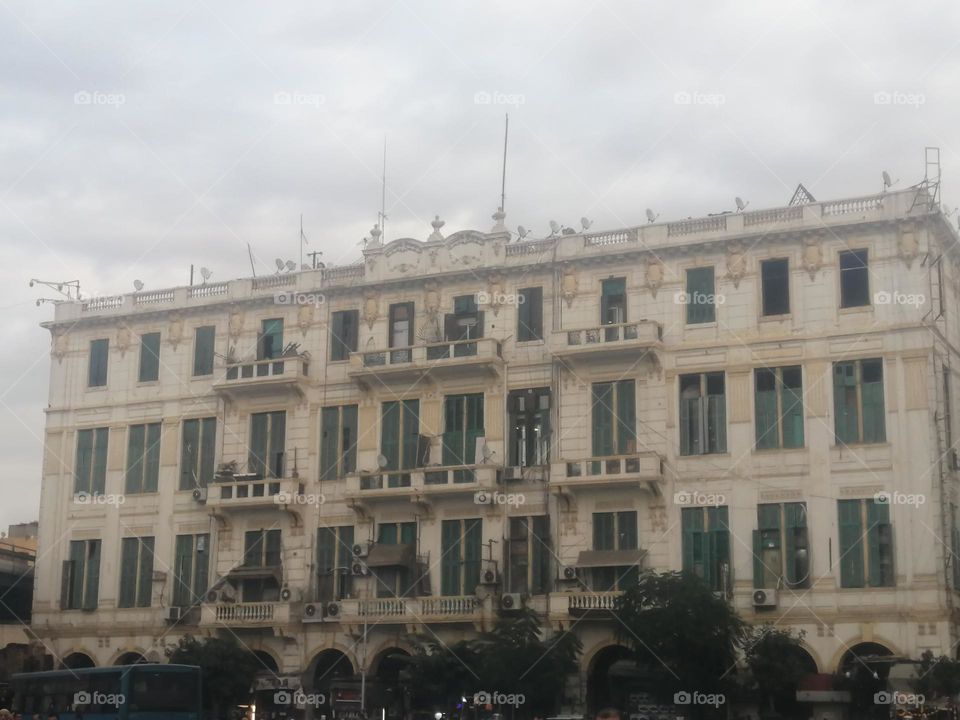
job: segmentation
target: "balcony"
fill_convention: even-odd
[[[225,480],[217,480],[206,488],[208,506],[225,510],[239,510],[276,507],[281,508],[291,505],[302,504],[304,495],[304,483],[298,478],[274,478],[251,474],[227,476]]]
[[[474,339],[433,343],[403,348],[384,349],[351,353],[349,375],[366,389],[374,383],[402,382],[411,384],[428,374],[439,379],[455,379],[478,375],[497,376],[503,364],[501,343],[491,337]]]
[[[654,495],[659,497],[664,480],[663,471],[663,459],[658,453],[648,451],[628,454],[563,461],[552,465],[551,485],[567,489],[627,486],[639,486]]]
[[[347,624],[359,624],[365,622],[378,625],[410,625],[434,623],[478,622],[483,614],[483,606],[481,601],[475,594],[464,596],[438,596],[397,598],[347,599],[339,601],[340,607],[339,622]]]
[[[584,591],[552,593],[549,598],[549,613],[554,616],[562,616],[567,615],[577,617],[593,616],[606,617],[610,616],[614,607],[616,599],[622,595],[622,591],[600,591],[582,590]]]
[[[402,496],[417,501],[430,496],[473,494],[484,491],[492,498],[497,485],[498,466],[490,465],[458,465],[454,466],[433,466],[410,469],[402,472],[362,473],[346,476],[346,496],[356,500],[394,499]]]
[[[289,602],[251,602],[249,603],[215,603],[201,605],[200,626],[237,628],[268,627],[290,623],[291,614]]]
[[[214,382],[213,389],[217,392],[230,398],[287,395],[299,398],[303,396],[308,383],[309,357],[307,353],[298,354],[269,359],[226,363],[224,375]]]
[[[642,320],[637,322],[604,325],[590,328],[558,331],[551,334],[551,351],[555,358],[571,362],[594,362],[600,359],[620,361],[627,360],[636,361],[648,354],[651,362],[656,363],[655,351],[662,347],[662,326],[654,321]]]

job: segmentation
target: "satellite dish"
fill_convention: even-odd
[[[651,208],[646,208],[646,216],[648,223],[654,223],[660,215],[654,213]]]
[[[550,219],[549,224],[552,236],[560,231],[561,227],[556,221]]]
[[[378,454],[377,459],[378,468],[385,469],[388,464],[388,460],[386,456],[382,454]]]
[[[137,279],[135,279],[133,283],[135,290],[138,292],[142,290],[144,286],[144,284],[141,280]]]
[[[887,171],[883,171],[882,174],[883,184],[885,188],[889,188],[892,184],[891,177]]]
[[[200,272],[204,282],[208,280],[211,276],[212,272],[209,268],[205,267],[201,267]]]
[[[519,238],[521,240],[525,239],[529,232],[523,225],[519,225],[517,229]]]
[[[749,205],[749,201],[745,202],[743,200],[741,197],[737,196],[735,199],[735,203],[737,208],[737,212],[742,212]]]
[[[288,272],[291,272],[296,269],[296,264],[293,260],[288,260],[285,264],[285,266]]]
[[[276,258],[275,261],[276,266],[279,272],[283,270],[284,270],[285,266],[284,262],[281,258]]]
[[[585,217],[581,217],[580,221],[582,226],[583,230],[588,230],[592,224],[592,221]]]

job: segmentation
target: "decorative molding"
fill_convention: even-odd
[[[297,316],[297,323],[303,336],[305,337],[308,330],[313,323],[314,317],[314,306],[311,304],[303,304],[298,307]]]
[[[364,321],[367,323],[368,329],[372,330],[375,323],[379,316],[379,293],[373,290],[369,290],[364,293],[363,316]]]
[[[566,302],[569,309],[578,293],[579,283],[576,272],[576,270],[572,264],[568,264],[564,267],[563,276],[561,282],[561,296]]]
[[[244,324],[244,316],[242,312],[238,311],[232,311],[229,316],[228,325],[228,336],[231,341],[236,342],[239,338],[242,332]]]
[[[661,260],[657,257],[651,257],[646,260],[645,277],[646,285],[650,290],[653,297],[656,298],[659,288],[662,286],[664,277],[664,266]]]
[[[746,273],[746,248],[741,242],[733,242],[728,244],[726,258],[727,276],[733,283],[735,288],[739,289],[740,282]]]
[[[902,260],[908,269],[911,268],[913,260],[920,254],[919,241],[917,237],[916,229],[912,221],[904,224],[899,228],[899,233],[897,253],[898,257]]]
[[[171,318],[167,331],[167,341],[175,350],[183,339],[184,329],[184,322],[182,316],[176,315]]]
[[[810,276],[811,281],[815,279],[816,272],[823,267],[822,237],[819,234],[814,236],[804,238],[803,245],[802,260],[801,264],[804,269]]]
[[[132,341],[132,333],[129,327],[125,325],[121,325],[117,332],[116,348],[120,351],[121,356],[124,356],[131,345]]]
[[[51,333],[51,354],[57,361],[59,365],[65,356],[69,345],[68,336],[68,332],[64,329],[54,329]]]

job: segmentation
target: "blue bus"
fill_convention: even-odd
[[[202,720],[200,668],[193,666],[169,664],[136,664],[134,665],[14,674],[10,680],[14,696],[13,709],[27,717],[39,713],[45,720],[47,713],[56,712],[62,720]]]

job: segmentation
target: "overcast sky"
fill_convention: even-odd
[[[434,213],[446,220],[445,233],[466,228],[489,230],[498,201],[504,112],[511,114],[506,223],[545,235],[550,218],[573,226],[586,214],[600,229],[642,224],[646,206],[668,219],[732,209],[735,194],[757,208],[786,203],[800,180],[820,199],[879,192],[884,168],[903,186],[922,179],[924,145],[940,146],[946,204],[960,204],[960,34],[958,2],[660,2],[489,0],[482,2],[169,2],[0,0],[0,302],[8,329],[0,349],[1,526],[37,518],[42,429],[49,368],[49,337],[37,324],[53,316],[51,305],[36,307],[28,279],[79,280],[86,293],[127,292],[138,278],[150,289],[187,283],[190,263],[211,267],[216,281],[249,274],[248,242],[266,273],[276,257],[297,259],[300,212],[312,247],[339,265],[359,257],[358,242],[376,221],[383,140],[388,142],[387,237],[427,237]]]

